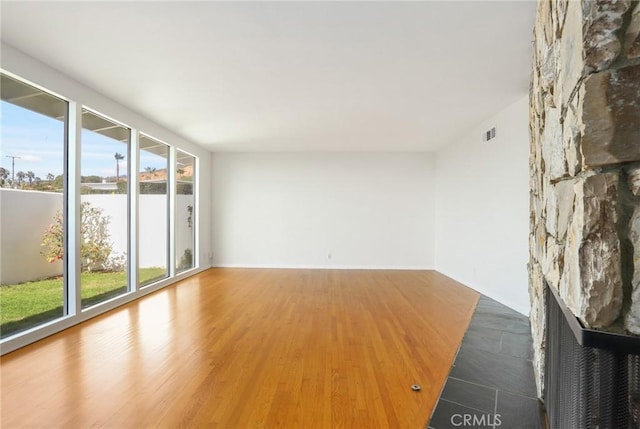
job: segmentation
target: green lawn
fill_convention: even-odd
[[[63,316],[62,277],[56,277],[39,281],[0,286],[0,336],[5,337],[14,333]],[[118,295],[126,291],[126,271],[119,272],[87,272],[81,274],[81,285],[82,307],[85,308]],[[167,276],[164,268],[143,268],[139,270],[140,284],[147,284]]]

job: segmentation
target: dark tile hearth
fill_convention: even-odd
[[[532,361],[500,352],[488,352],[462,343],[458,355],[449,375],[451,377],[502,390],[535,398],[536,392],[533,375]]]
[[[470,324],[428,426],[429,429],[443,429],[459,427],[477,428],[538,429],[542,427],[540,423],[539,404],[537,400],[532,361],[532,342],[528,318],[505,306],[485,296],[481,296]]]
[[[434,413],[430,423],[429,428],[446,429],[452,429],[462,427],[461,421],[464,419],[463,415],[487,415],[487,413],[452,402],[441,398],[438,403],[438,409],[441,411],[437,414]],[[452,421],[451,417],[456,415]],[[484,426],[488,428],[494,426]]]
[[[498,391],[497,406],[496,413],[501,416],[501,428],[537,429],[541,427],[539,424],[540,414],[538,400],[522,396],[509,393],[505,391]]]
[[[453,402],[463,403],[469,407],[481,411],[490,413],[494,411],[496,403],[496,389],[476,384],[453,378],[449,378],[441,395],[443,399],[450,398]]]

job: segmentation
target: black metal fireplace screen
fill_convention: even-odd
[[[547,287],[547,321],[544,401],[548,424],[551,429],[640,429],[640,337],[603,332],[584,328],[577,318],[565,307],[553,288]]]

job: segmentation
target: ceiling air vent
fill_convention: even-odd
[[[483,133],[483,142],[487,142],[491,140],[495,139],[496,135],[496,129],[497,128],[493,127],[492,128]]]

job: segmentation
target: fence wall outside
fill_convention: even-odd
[[[11,284],[51,277],[62,274],[62,265],[60,261],[50,263],[40,254],[43,235],[51,223],[56,212],[62,209],[63,202],[61,194],[44,192],[7,189],[1,188],[0,193],[0,205],[1,209],[0,222],[0,284]],[[139,201],[141,214],[139,226],[140,241],[139,250],[139,259],[140,267],[167,267],[167,214],[166,195],[140,195]],[[104,214],[110,218],[109,226],[113,253],[125,254],[127,249],[127,195],[83,195],[82,200],[102,209]],[[188,205],[193,204],[191,196],[177,194],[176,205],[176,251],[178,262],[186,249],[194,250],[191,239],[193,230],[188,226]]]

